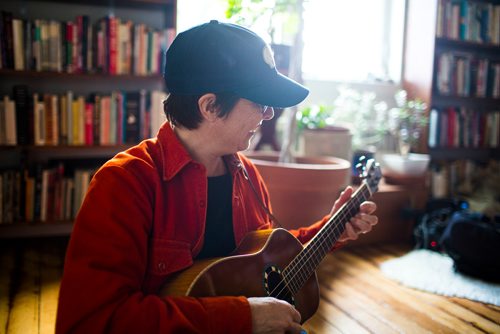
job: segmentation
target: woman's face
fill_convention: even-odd
[[[222,118],[218,119],[217,130],[218,134],[217,139],[221,148],[225,154],[230,154],[245,150],[250,146],[251,140],[259,129],[263,121],[272,119],[274,115],[274,110],[270,107],[260,105],[246,99],[241,98],[227,116]]]

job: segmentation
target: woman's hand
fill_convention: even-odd
[[[378,222],[377,216],[371,214],[376,210],[376,204],[371,201],[366,201],[361,204],[359,213],[346,223],[345,230],[338,240],[338,241],[343,242],[350,240],[356,240],[360,234],[368,233]],[[334,204],[330,214],[334,214],[339,208],[351,198],[353,191],[352,187],[348,186],[340,195]]]
[[[284,301],[269,297],[251,297],[247,299],[251,307],[252,319],[252,333],[288,333],[297,334],[305,332],[300,324],[301,316],[299,312],[291,305]]]

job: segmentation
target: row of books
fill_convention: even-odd
[[[53,94],[42,94],[34,93],[22,104],[24,108],[17,110],[18,101],[12,100],[9,96],[5,96],[0,104],[0,145],[15,145],[22,144],[45,145],[106,145],[135,144],[141,140],[154,136],[165,119],[162,106],[167,94],[161,91],[153,91],[149,92],[142,90],[134,92],[113,91],[109,94],[93,94],[89,96],[76,95],[71,91],[61,95]],[[18,134],[28,131],[24,136],[24,141]]]
[[[478,58],[469,53],[455,52],[446,52],[439,55],[437,67],[436,86],[439,93],[443,95],[450,95],[500,98],[500,62],[491,60],[486,58]]]
[[[35,222],[69,221],[75,218],[80,207],[95,169],[76,169],[69,174],[65,169],[65,165],[61,163],[53,167],[38,165],[32,170],[5,170],[0,172],[0,223]]]
[[[49,71],[73,73],[95,73],[146,75],[162,73],[165,59],[165,53],[175,36],[175,28],[155,29],[143,23],[136,23],[110,15],[100,19],[92,24],[88,15],[77,16],[75,20],[63,22],[59,21],[39,19],[31,20],[15,18],[11,12],[2,11],[0,26],[0,42],[2,49],[0,56],[0,68],[20,70]]]
[[[437,17],[436,36],[473,42],[483,43],[500,44],[500,5],[492,3],[467,0],[438,0]]]
[[[429,120],[429,128],[428,145],[432,148],[440,147],[455,148],[496,148],[500,146],[500,111],[488,112],[481,112],[463,107],[449,107],[439,109],[435,108],[431,110]]]

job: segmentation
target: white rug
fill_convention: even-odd
[[[397,281],[402,284],[412,288],[452,297],[458,297],[465,298],[481,302],[500,306],[500,284],[495,284],[472,278],[455,272],[453,268],[453,260],[448,256],[427,250],[414,250],[399,258],[389,260],[381,264],[381,270],[385,276]]]

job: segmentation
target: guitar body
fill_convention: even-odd
[[[161,290],[160,295],[181,295],[197,297],[218,296],[233,296],[262,297],[271,296],[288,301],[300,312],[303,323],[314,314],[319,304],[319,289],[316,274],[312,275],[298,292],[294,294],[282,283],[281,271],[302,251],[303,246],[294,236],[284,229],[269,230],[252,232],[245,237],[233,256],[222,258],[209,259],[198,261],[191,267],[186,270],[174,275],[169,279]]]

